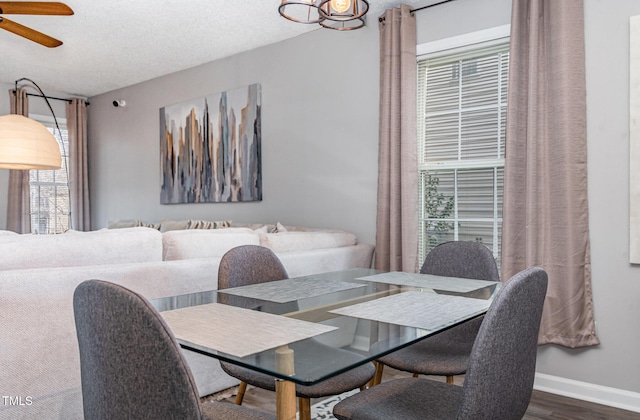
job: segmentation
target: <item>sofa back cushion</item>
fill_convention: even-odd
[[[0,270],[83,266],[162,261],[162,239],[160,232],[150,228],[138,227],[111,230],[105,229],[88,232],[70,231],[63,234],[51,235],[0,235]]]
[[[347,246],[352,246],[357,244],[357,239],[355,235],[348,232],[337,230],[319,229],[295,227],[288,226],[284,229],[278,229],[276,233],[264,232],[260,232],[260,244],[269,248],[276,253],[289,252],[295,252],[319,249],[335,248]]]
[[[187,259],[220,257],[230,249],[242,245],[260,245],[260,236],[252,230],[247,228],[223,228],[219,229],[202,229],[175,230],[162,233],[163,251],[163,259],[167,261]]]

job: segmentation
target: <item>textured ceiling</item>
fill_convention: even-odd
[[[177,1],[154,0],[64,0],[74,11],[74,16],[42,16],[6,15],[12,20],[63,41],[63,46],[50,49],[0,29],[0,44],[2,55],[0,62],[0,82],[10,84],[23,77],[31,78],[45,90],[89,97],[225,57],[290,38],[311,30],[321,30],[318,25],[296,24],[281,17],[276,10],[281,0],[185,0]],[[367,24],[372,25],[385,9],[403,3],[416,6],[425,4],[423,0],[407,0],[401,1],[371,0]]]

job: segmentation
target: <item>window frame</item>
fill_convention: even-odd
[[[416,67],[423,59],[431,59],[441,56],[447,56],[503,44],[510,41],[510,26],[509,24],[417,45],[416,50]],[[504,158],[470,160],[460,161],[438,161],[434,163],[423,162],[422,155],[424,148],[423,142],[425,129],[425,101],[418,100],[418,121],[417,125],[418,135],[417,147],[419,180],[433,173],[448,171],[452,173],[456,184],[459,171],[466,170],[493,169],[495,178],[499,169],[504,167]],[[424,181],[420,181],[418,186],[419,220],[419,258],[424,259],[425,255],[425,226],[429,223],[438,220],[453,224],[454,239],[458,240],[459,229],[457,223],[460,219],[458,215],[458,197],[454,192],[454,217],[443,219],[426,218],[424,213],[425,207]],[[501,242],[497,231],[498,227],[497,221],[501,223],[500,217],[494,218],[493,235],[493,254],[499,258],[500,251],[499,246]],[[494,199],[494,215],[498,214],[496,207],[498,202]],[[497,196],[497,184],[494,182],[494,197]],[[469,219],[465,221],[484,221],[484,219],[473,220]]]
[[[29,178],[30,197],[33,188],[43,186],[56,188],[56,199],[63,195],[57,193],[57,188],[67,188],[67,200],[68,214],[63,213],[55,216],[55,219],[62,219],[66,216],[68,220],[66,230],[62,224],[63,231],[59,231],[54,228],[54,231],[40,232],[38,226],[33,226],[33,217],[34,213],[40,213],[39,209],[34,210],[31,206],[31,198],[30,203],[29,215],[32,234],[58,234],[70,229],[70,196],[69,175],[68,171],[69,165],[69,154],[68,137],[67,118],[58,118],[55,119],[51,116],[30,113],[29,118],[39,122],[52,131],[54,136],[58,141],[58,136],[67,131],[67,145],[66,150],[63,145],[64,152],[60,152],[63,162],[63,168],[66,168],[67,182],[51,181],[31,181],[31,175],[33,171],[39,172],[54,172],[57,170],[29,170]],[[58,128],[56,127],[56,119],[58,124],[61,133],[58,133]]]

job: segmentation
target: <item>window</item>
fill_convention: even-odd
[[[431,51],[418,57],[418,106],[419,222],[419,252],[421,262],[432,248],[440,243],[453,240],[478,241],[489,247],[499,263],[501,239],[506,115],[509,55],[508,39],[503,34],[492,41],[461,48]]]
[[[60,145],[62,160],[62,168],[57,170],[30,170],[30,200],[31,232],[37,234],[50,234],[63,233],[69,229],[69,210],[68,163],[68,133],[66,127],[66,120],[57,119],[61,130],[59,134],[53,121],[41,116],[30,115],[30,117],[44,124],[55,137]]]

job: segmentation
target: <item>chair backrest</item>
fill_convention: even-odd
[[[493,281],[500,281],[499,274],[496,262],[490,250],[484,245],[480,243],[467,241],[453,241],[440,244],[433,248],[426,257],[419,273],[451,277],[466,278]]]
[[[89,280],[82,283],[76,288],[73,299],[74,311],[80,355],[84,418],[93,420],[135,418],[174,419],[200,419],[202,415],[198,391],[190,370],[183,357],[174,336],[162,318],[144,297],[119,285],[99,280]]]
[[[218,276],[218,289],[223,289],[273,281],[287,279],[288,275],[286,270],[279,259],[271,249],[262,246],[254,245],[244,245],[233,248],[224,254],[220,262]]]
[[[532,267],[517,274],[504,284],[492,303],[484,319],[473,347],[463,389],[463,400],[457,418],[468,420],[499,419],[503,420],[520,419],[524,416],[531,397],[535,372],[538,335],[548,280],[546,271],[538,267]]]

